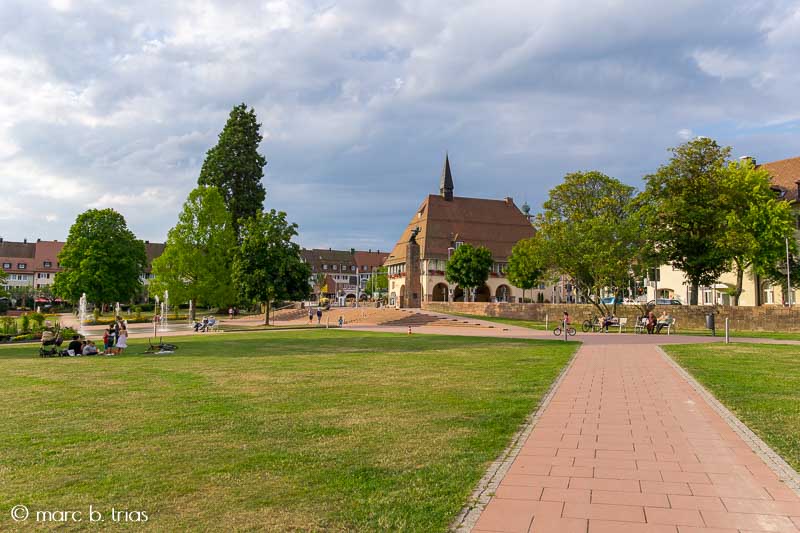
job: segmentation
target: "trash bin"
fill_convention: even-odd
[[[712,331],[712,335],[715,335],[715,315],[712,313],[707,313],[705,316],[706,328]]]

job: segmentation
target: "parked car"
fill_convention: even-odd
[[[647,306],[662,305],[682,305],[682,301],[676,299],[657,298],[659,299],[649,301]]]

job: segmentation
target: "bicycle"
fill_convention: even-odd
[[[567,323],[566,327],[566,331],[569,336],[575,336],[577,332],[577,331],[574,327]],[[554,328],[553,332],[555,336],[560,337],[563,332],[562,326],[558,326]]]
[[[147,349],[142,354],[165,354],[174,353],[178,348],[176,345],[168,343],[163,343],[163,337],[159,337],[159,342],[155,344],[153,343],[152,339],[148,338],[148,345]]]

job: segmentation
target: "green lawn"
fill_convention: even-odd
[[[488,465],[505,447],[579,344],[572,343],[318,330],[231,334],[174,338],[180,349],[173,355],[141,356],[142,344],[134,340],[125,356],[39,359],[34,346],[0,347],[0,494],[0,531],[13,527],[9,508],[25,503],[32,511],[101,509],[109,521],[111,508],[148,512],[150,530],[380,530],[443,531],[454,518]]]
[[[800,470],[800,358],[797,346],[786,345],[724,344],[702,345],[671,345],[663,347],[674,359],[691,373],[725,405],[797,470]]]

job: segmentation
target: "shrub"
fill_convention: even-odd
[[[4,334],[8,334],[13,335],[17,334],[18,331],[16,318],[12,317],[2,317],[2,329]]]
[[[23,314],[21,318],[21,329],[23,334],[26,333],[30,332],[30,318],[28,314]]]
[[[34,330],[41,330],[44,324],[45,318],[44,314],[40,313],[33,313],[30,318],[34,325]]]
[[[95,324],[99,322],[99,320],[101,312],[99,307],[95,307],[92,312]]]
[[[136,306],[134,309],[134,310],[136,314],[135,316],[137,320],[140,320],[142,317],[142,306]]]

